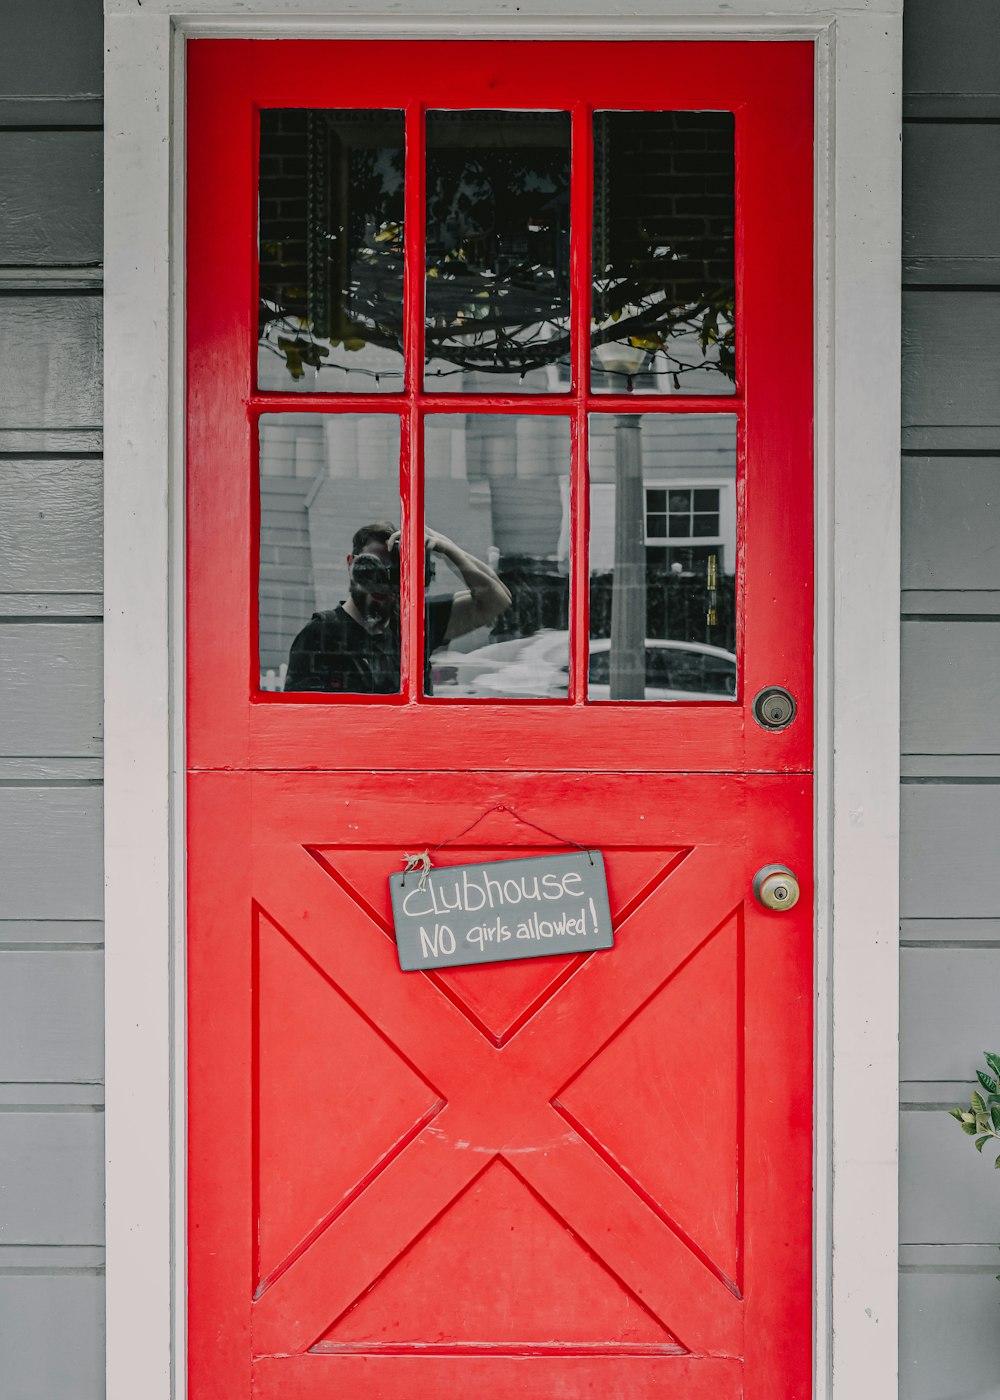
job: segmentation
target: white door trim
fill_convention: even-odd
[[[373,13],[365,0],[106,0],[106,422],[105,611],[107,1037],[107,1345],[108,1400],[179,1400],[184,1395],[183,200],[183,43],[188,35],[810,39],[817,44],[816,385],[817,554],[816,1400],[897,1395],[898,692],[901,3],[821,4],[820,0],[536,0],[530,20],[493,0],[438,0],[434,16]]]

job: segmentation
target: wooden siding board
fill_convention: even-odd
[[[0,756],[97,756],[101,753],[103,716],[101,627],[90,622],[5,624],[0,619],[0,654],[4,659],[5,684],[0,689]]]
[[[971,1080],[981,1056],[981,1047],[991,1047],[996,1041],[996,989],[1000,982],[1000,948],[961,948],[909,947],[900,951],[901,995],[900,1059],[905,1075],[918,1079]],[[973,1165],[985,1172],[995,1192],[995,1183],[989,1165],[977,1160],[973,1150]],[[941,1189],[954,1190],[950,1176],[941,1180]]]
[[[943,1107],[904,1110],[900,1116],[900,1239],[902,1244],[991,1244],[996,1233],[996,1173],[990,1170],[995,1152],[981,1158]],[[939,1101],[967,1106],[971,1089],[962,1084],[957,1096],[938,1094]],[[969,1077],[974,1064],[970,1059]],[[996,1265],[1000,1271],[1000,1254]]]
[[[995,124],[978,123],[938,124],[919,123],[907,125],[903,150],[903,233],[904,281],[975,283],[1000,283],[1000,241],[996,235],[1000,220],[1000,141]]]
[[[95,265],[102,259],[102,133],[93,131],[32,131],[0,131],[0,265],[25,267]]]
[[[103,1280],[96,1276],[41,1276],[0,1277],[0,1373],[3,1377],[5,1400],[76,1400],[103,1395],[104,1310]]]
[[[5,366],[0,382],[0,427],[7,432],[93,431],[100,428],[102,409],[102,342],[100,297],[38,293],[5,296],[0,321],[0,362]],[[6,446],[0,436],[0,448]]]
[[[900,1400],[996,1400],[1000,1392],[1000,1330],[997,1326],[997,1264],[977,1269],[954,1268],[947,1272],[925,1270],[904,1272],[900,1281]]]
[[[103,965],[101,952],[86,950],[29,952],[0,950],[0,1081],[24,1083],[66,1082],[89,1083],[101,1080],[103,1073]]]
[[[102,585],[102,465],[94,459],[0,460],[0,593],[25,594],[99,592]]]
[[[9,920],[101,920],[103,912],[102,790],[96,785],[77,787],[0,787],[0,887],[3,891],[3,917]]]
[[[82,104],[89,120],[100,114],[99,98],[103,91],[103,28],[101,0],[24,0],[3,0],[3,42],[0,46],[0,93],[4,102],[17,107],[21,120],[33,125],[66,117],[66,109],[79,115]],[[10,113],[2,114],[9,125]]]
[[[1000,755],[1000,619],[984,618],[971,621],[925,619],[902,622],[901,717],[901,745],[903,754]]]
[[[913,457],[904,459],[902,482],[902,585],[904,590],[941,590],[1000,591],[1000,550],[998,546],[1000,511],[1000,456],[980,458],[947,457]],[[950,612],[964,611],[958,599]]]
[[[67,1111],[20,1112],[16,1110],[0,1113],[0,1159],[4,1164],[4,1187],[0,1217],[0,1245],[99,1245],[103,1238],[103,1183],[100,1165],[103,1158],[103,1114],[90,1109],[75,1109]]]
[[[901,917],[906,918],[1000,918],[1000,863],[997,859],[997,833],[1000,828],[1000,784],[905,783],[901,793]]]
[[[944,3],[940,0],[906,0],[903,29],[903,96],[908,102],[927,97],[954,97],[966,100],[965,112],[976,98],[987,100],[1000,96],[1000,9],[994,0],[964,0],[959,4]],[[940,111],[949,110],[942,105]]]
[[[905,428],[947,428],[951,434],[951,447],[978,446],[978,441],[965,442],[963,430],[968,427],[989,430],[988,446],[1000,437],[1000,396],[997,392],[997,366],[1000,361],[1000,291],[911,289],[903,293],[902,421]]]

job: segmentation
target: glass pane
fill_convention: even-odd
[[[568,696],[570,425],[565,417],[486,414],[454,415],[432,415],[425,420],[425,519],[429,528],[445,537],[431,557],[436,571],[428,589],[428,612],[445,625],[445,645],[430,658],[434,696],[471,699]]]
[[[427,115],[427,176],[426,387],[450,391],[566,391],[569,386],[569,195],[570,123],[568,113],[482,111],[434,112]]]
[[[736,420],[730,416],[654,414],[592,414],[590,421],[590,650],[588,699],[593,700],[709,700],[736,698],[735,611],[737,565]],[[666,518],[649,513],[648,504],[665,496],[669,502],[667,541],[649,529],[649,522]],[[692,502],[710,498],[717,508],[713,512],[691,511]]]
[[[263,391],[400,391],[403,382],[402,325],[403,292],[404,118],[399,111],[268,109],[260,113],[259,254],[260,258],[258,384]]]
[[[259,646],[262,691],[398,694],[400,683],[399,555],[394,536],[400,520],[399,459],[400,427],[394,414],[262,415],[259,429],[260,495]]]
[[[604,112],[594,116],[595,168],[593,253],[594,283],[591,369],[595,392],[643,391],[724,394],[733,393],[735,376],[734,169],[734,117],[726,112]]]

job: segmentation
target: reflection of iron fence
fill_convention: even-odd
[[[545,628],[567,630],[569,623],[569,584],[567,575],[556,571],[549,561],[513,554],[503,556],[498,567],[499,576],[512,595],[512,604],[495,625],[492,635],[496,640],[530,636]]]
[[[715,626],[707,624],[707,586],[705,576],[673,574],[652,564],[647,570],[646,595],[646,637],[704,643],[735,651],[735,580],[731,575],[718,578]],[[504,555],[499,565],[499,575],[512,594],[512,605],[497,622],[492,633],[492,640],[531,636],[545,628],[564,630],[569,627],[569,583],[566,575],[555,571],[550,563],[527,556]],[[590,585],[590,635],[597,638],[610,638],[613,571],[591,574]]]
[[[706,578],[698,575],[678,576],[655,566],[649,566],[646,580],[646,637],[707,643],[735,651],[735,580],[731,575],[719,578],[716,593],[716,624],[710,626],[707,621],[708,600]],[[610,638],[613,571],[591,574],[590,585],[590,632],[593,637]]]

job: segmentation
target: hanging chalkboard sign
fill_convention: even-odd
[[[411,870],[390,876],[390,894],[401,970],[426,970],[607,949],[614,944],[603,859],[599,850],[430,869],[424,873]]]

